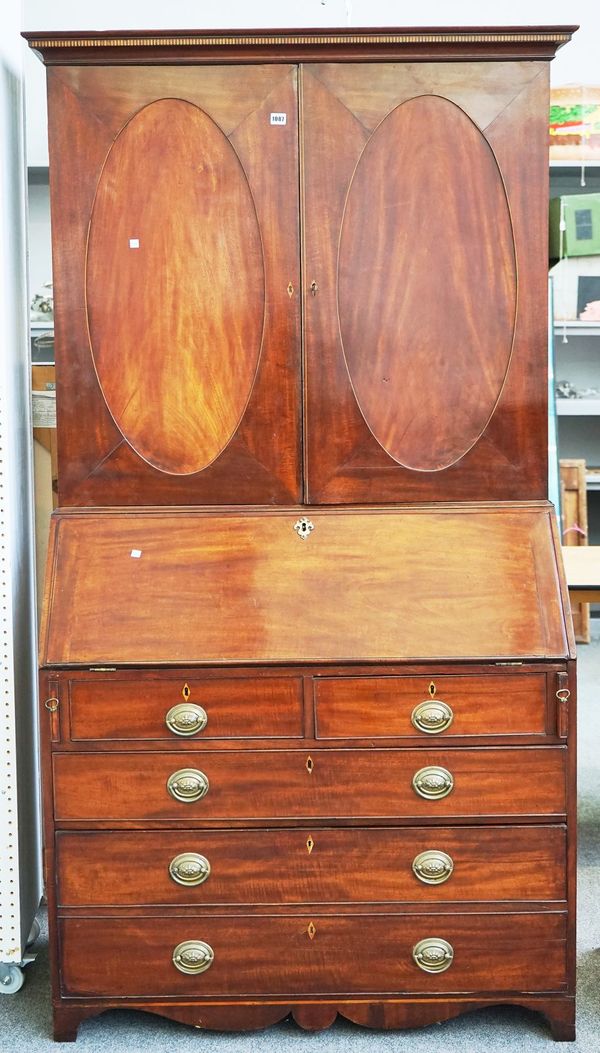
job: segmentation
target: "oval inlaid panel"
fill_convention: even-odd
[[[104,398],[119,429],[138,454],[156,468],[172,474],[189,474],[203,469],[217,457],[235,433],[252,390],[260,355],[265,303],[263,254],[257,218],[246,176],[231,144],[210,117],[197,107],[182,100],[164,98],[140,110],[118,135],[108,155],[99,182],[91,218],[87,255],[86,294],[91,350]]]
[[[440,97],[422,96],[401,104],[380,124],[364,148],[349,188],[341,234],[338,265],[338,305],[341,338],[348,371],[361,412],[377,441],[396,461],[409,468],[430,471],[445,468],[465,454],[483,433],[500,395],[510,361],[515,321],[517,279],[513,231],[503,182],[493,152],[477,127],[458,106]]]

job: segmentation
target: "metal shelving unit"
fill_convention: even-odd
[[[28,947],[36,935],[35,915],[41,899],[40,826],[37,715],[35,599],[33,548],[32,453],[26,271],[26,208],[22,97],[20,74],[21,48],[17,15],[12,35],[10,17],[2,42],[3,67],[12,78],[9,91],[0,92],[0,146],[4,160],[0,192],[0,668],[0,914],[0,993],[13,994],[23,985],[23,967],[35,957]]]

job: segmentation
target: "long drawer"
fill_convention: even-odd
[[[560,901],[566,898],[564,867],[565,826],[531,826],[491,827],[441,827],[267,830],[163,832],[60,831],[56,837],[57,902],[65,906],[111,906],[397,902],[434,903],[488,901]]]
[[[62,994],[76,996],[185,997],[283,995],[449,993],[558,992],[566,987],[566,915],[547,911],[543,913],[444,915],[320,915],[164,917],[115,919],[111,918],[70,918],[59,921]],[[211,963],[204,971],[192,975],[180,971],[172,961],[175,950],[182,964]],[[451,964],[442,972],[426,972],[416,963],[414,953],[426,964]]]
[[[546,674],[521,672],[516,674],[413,676],[314,678],[316,734],[318,738],[343,738],[422,737],[432,735],[455,736],[544,735],[548,731]]]
[[[158,679],[138,677],[95,680],[72,678],[68,685],[70,732],[72,740],[176,739],[181,736],[197,739],[238,738],[300,737],[303,733],[303,691],[301,677],[235,677],[192,679],[165,677]]]
[[[353,750],[318,750],[228,751],[97,754],[54,753],[54,808],[56,821],[184,820],[201,822],[224,819],[315,818],[436,818],[494,816],[562,816],[565,812],[565,748],[548,747],[460,749]]]

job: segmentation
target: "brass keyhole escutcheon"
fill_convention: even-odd
[[[434,682],[433,681],[429,683],[428,691],[432,699],[435,696],[436,692],[436,686]]]
[[[307,928],[307,933],[309,937],[310,940],[313,940],[316,934],[316,928],[312,922],[311,920]]]
[[[306,761],[306,768],[309,774],[313,774],[312,773],[314,769],[314,762],[311,756],[309,756]]]
[[[290,281],[287,287],[287,291],[290,298],[293,296],[294,291],[294,287],[291,281]]]
[[[315,847],[315,843],[311,836],[307,837],[306,845],[309,856],[312,852],[314,847]]]
[[[312,296],[315,297],[317,293],[318,289],[318,285],[315,279],[311,283],[310,288]]]
[[[191,691],[188,684],[186,683],[185,683],[182,689],[182,695],[184,699],[184,701],[188,701],[191,695]]]

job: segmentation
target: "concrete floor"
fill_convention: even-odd
[[[150,1015],[128,1011],[112,1011],[81,1024],[77,1049],[109,1053],[176,1050],[180,1053],[200,1050],[212,1053],[290,1053],[297,1050],[312,1053],[378,1053],[409,1051],[413,1053],[492,1053],[509,1050],[515,1053],[554,1048],[600,1053],[600,625],[595,624],[592,644],[579,648],[579,797],[580,801],[579,854],[578,1009],[578,1042],[555,1048],[544,1022],[536,1014],[514,1007],[501,1007],[477,1012],[418,1031],[392,1032],[365,1031],[340,1021],[327,1031],[312,1036],[285,1022],[267,1031],[242,1035],[203,1033]],[[51,1040],[51,1019],[46,936],[41,934],[37,960],[27,968],[27,980],[21,991],[13,996],[0,996],[0,1053],[39,1053],[58,1048]]]

